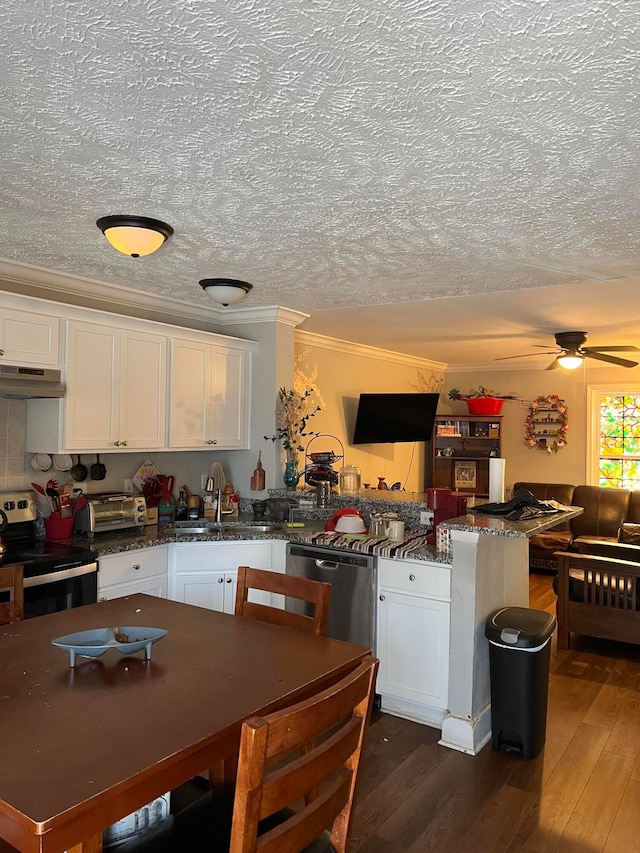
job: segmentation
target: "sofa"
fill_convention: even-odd
[[[519,482],[514,485],[514,492],[519,488],[526,488],[540,500],[554,499],[563,504],[584,507],[584,513],[552,529],[533,536],[529,541],[530,569],[557,572],[559,564],[554,552],[577,551],[581,542],[598,541],[617,542],[621,527],[640,524],[640,491],[581,485]]]

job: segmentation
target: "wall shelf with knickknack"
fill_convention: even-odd
[[[445,488],[465,492],[469,492],[479,496],[488,497],[489,489],[489,458],[501,456],[502,420],[501,416],[466,416],[436,415],[431,446],[431,453],[427,452],[425,487]]]
[[[566,435],[568,428],[568,415],[566,403],[556,395],[538,396],[530,405],[526,421],[525,443],[530,447],[544,450],[553,454],[566,445]]]

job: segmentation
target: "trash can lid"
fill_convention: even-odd
[[[543,644],[552,634],[555,628],[556,620],[555,616],[545,611],[521,607],[506,607],[496,611],[488,617],[485,629],[485,636],[491,641],[506,647],[523,648],[535,648]]]

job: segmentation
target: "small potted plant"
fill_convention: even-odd
[[[514,395],[505,395],[497,394],[483,386],[479,386],[477,390],[467,394],[462,393],[457,389],[451,389],[448,395],[450,400],[464,400],[467,404],[469,415],[487,416],[500,415],[504,400],[509,399],[513,400],[518,398]]]

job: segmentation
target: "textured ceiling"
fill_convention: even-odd
[[[427,326],[434,300],[537,288],[553,289],[581,282],[632,284],[640,273],[638,230],[640,199],[639,113],[640,3],[636,0],[181,0],[4,0],[0,14],[1,117],[3,128],[0,257],[207,306],[197,280],[217,275],[244,279],[255,285],[245,305],[282,305],[312,314],[304,327],[327,334],[359,324],[354,339],[437,358]],[[117,254],[96,229],[95,219],[115,212],[154,216],[172,224],[176,233],[157,254],[136,261]],[[524,333],[537,334],[558,321],[551,315],[517,322]],[[585,324],[578,299],[572,328]],[[336,322],[337,309],[348,309],[349,322]]]

